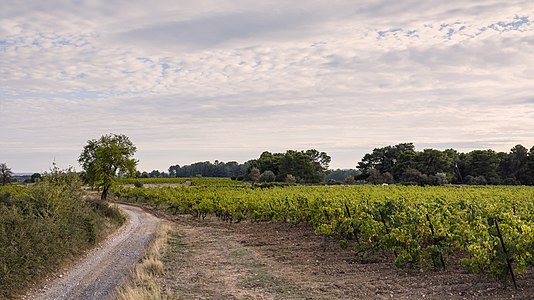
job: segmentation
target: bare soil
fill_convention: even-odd
[[[463,273],[459,266],[452,264],[444,271],[432,271],[420,272],[395,268],[393,258],[385,254],[363,259],[352,248],[342,249],[337,241],[314,233],[309,227],[277,223],[250,223],[228,224],[213,219],[201,221],[187,216],[165,216],[175,222],[177,232],[171,237],[169,250],[164,258],[166,273],[158,280],[171,299],[534,299],[534,271],[530,270],[524,275],[518,276],[518,291],[511,286],[503,286],[500,282],[487,279],[483,276]]]

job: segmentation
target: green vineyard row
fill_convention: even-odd
[[[239,181],[232,180],[229,178],[221,178],[199,177],[193,177],[191,178],[126,178],[120,179],[118,183],[123,185],[126,184],[134,184],[137,182],[144,184],[180,184],[184,185],[205,186],[242,186],[247,184]]]
[[[395,264],[399,267],[423,270],[434,269],[446,269],[449,261],[457,261],[468,272],[482,273],[508,281],[515,281],[514,274],[523,273],[534,264],[534,187],[459,187],[355,186],[296,186],[255,189],[248,187],[204,187],[117,188],[113,191],[119,199],[134,202],[143,202],[166,207],[170,212],[178,214],[191,214],[200,218],[213,214],[225,221],[236,222],[243,220],[258,221],[273,221],[310,224],[318,233],[338,237],[343,245],[350,245],[362,253],[376,253],[384,251],[395,256]]]

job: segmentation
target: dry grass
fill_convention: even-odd
[[[135,265],[129,276],[129,280],[118,289],[114,300],[159,300],[167,298],[162,291],[156,280],[156,278],[164,273],[164,266],[160,259],[166,250],[169,231],[171,231],[171,225],[163,223],[157,230],[155,238],[146,251],[144,257],[139,263]]]

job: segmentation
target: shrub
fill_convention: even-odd
[[[110,224],[119,224],[125,221],[117,208],[112,208],[102,202],[95,202],[83,200],[81,181],[78,175],[70,170],[62,171],[55,169],[35,185],[21,190],[10,190],[4,194],[0,188],[0,298],[9,297],[21,290],[32,281],[46,274],[56,267],[62,260],[77,255],[103,238]]]
[[[139,180],[137,180],[134,182],[134,186],[137,188],[141,188],[143,187],[143,183]]]

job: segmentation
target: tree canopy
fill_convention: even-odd
[[[530,185],[534,184],[534,146],[529,150],[521,145],[517,145],[511,149],[509,153],[495,151],[490,149],[486,150],[476,150],[466,153],[460,153],[453,149],[440,150],[432,149],[425,149],[421,151],[416,151],[413,143],[404,143],[399,145],[376,148],[370,153],[366,154],[357,167],[363,173],[358,179],[365,179],[373,183],[380,183],[388,181],[423,185],[430,184],[457,183],[462,184],[499,184]]]
[[[102,193],[101,198],[106,200],[109,188],[116,182],[116,176],[134,176],[136,172],[137,159],[132,158],[136,151],[136,147],[125,134],[107,134],[98,139],[89,140],[80,155],[78,161],[84,170],[86,182],[92,186],[102,187]]]
[[[331,159],[325,152],[320,152],[314,149],[304,151],[288,150],[284,153],[273,153],[266,151],[262,153],[258,159],[250,161],[250,167],[249,172],[254,167],[258,169],[262,174],[267,171],[272,172],[275,176],[276,181],[282,182],[287,180],[289,174],[301,182],[316,183],[323,181]]]
[[[11,183],[13,173],[6,163],[0,163],[0,179],[1,185],[5,185]]]

